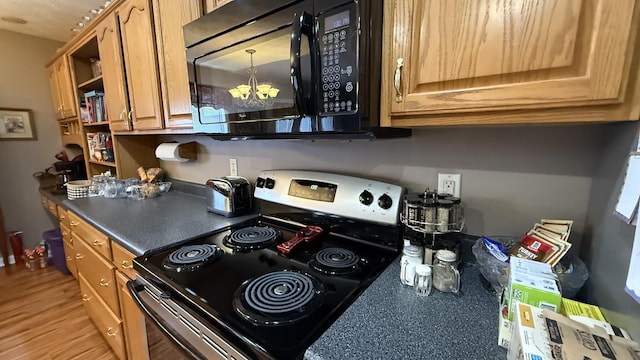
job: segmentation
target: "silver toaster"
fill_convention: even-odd
[[[208,211],[228,217],[237,216],[252,211],[253,206],[251,186],[249,182],[246,178],[238,176],[226,176],[221,178],[209,179],[206,183],[206,206]]]

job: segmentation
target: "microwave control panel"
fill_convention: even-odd
[[[320,52],[320,85],[319,92],[321,103],[320,115],[355,114],[358,109],[358,49],[359,27],[355,3],[324,13],[318,17],[318,32]]]

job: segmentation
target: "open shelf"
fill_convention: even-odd
[[[90,158],[89,163],[93,164],[100,165],[107,167],[111,167],[115,168],[116,167],[116,163],[114,162],[100,161],[91,159]]]
[[[103,78],[102,74],[92,78],[77,85],[78,89],[84,92],[90,91],[93,90],[97,90],[102,91],[103,89]]]

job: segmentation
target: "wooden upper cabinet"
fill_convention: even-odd
[[[121,37],[126,73],[129,102],[132,120],[133,128],[138,130],[163,128],[163,113],[161,103],[158,64],[153,19],[153,13],[150,0],[128,0],[122,4],[118,11],[121,31]]]
[[[50,65],[48,69],[50,86],[57,119],[61,120],[64,119],[77,116],[74,88],[72,84],[68,57],[64,55],[58,58],[55,62]]]
[[[205,9],[205,13],[208,13],[234,0],[205,0],[204,3]]]
[[[385,2],[382,82],[382,123],[386,125],[405,126],[507,123],[570,122],[637,119],[640,112],[637,105],[633,105],[639,81],[637,67],[632,61],[637,51],[638,5],[635,0],[525,0],[521,1],[493,0],[397,0]]]
[[[192,119],[189,80],[187,71],[186,56],[183,33],[183,26],[188,23],[202,16],[202,3],[198,0],[181,1],[169,0],[156,0],[154,4],[155,23],[157,39],[157,50],[159,65],[165,124],[165,128],[192,128]]]
[[[118,30],[118,21],[115,13],[103,19],[96,27],[96,33],[101,62],[103,81],[107,111],[109,115],[110,127],[111,131],[129,130],[130,128],[128,103],[120,43],[120,36]]]

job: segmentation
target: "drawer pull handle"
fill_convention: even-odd
[[[99,282],[99,285],[105,287],[109,286],[110,282],[109,283],[106,279],[102,278],[101,278]]]
[[[132,269],[133,267],[134,266],[127,261],[128,260],[123,260],[121,264],[121,267],[124,269]]]
[[[83,299],[81,300],[86,302],[90,300],[91,298],[91,297],[85,294],[83,294],[82,298]]]
[[[69,235],[69,232],[65,230],[65,231],[62,232],[62,235],[65,236]]]
[[[79,260],[83,259],[85,256],[79,253],[78,252],[75,256],[76,259]]]
[[[66,256],[68,257],[66,258],[68,262],[72,261],[74,259],[70,256]]]
[[[107,336],[113,337],[116,336],[116,332],[112,327],[108,327],[107,330]]]
[[[77,222],[72,220],[72,221],[69,222],[69,225],[72,226],[77,226],[80,224]]]
[[[65,215],[62,214],[58,217],[62,220],[66,219]]]
[[[394,84],[396,95],[395,102],[399,103],[403,101],[403,96],[400,88],[401,84],[401,71],[404,64],[403,62],[403,58],[398,58],[397,61],[397,65],[394,76]]]
[[[102,246],[104,242],[100,241],[97,239],[95,239],[92,244],[94,245],[92,246]]]
[[[52,213],[53,212],[55,211],[55,207],[51,206],[50,205],[49,209]]]
[[[73,237],[72,239],[71,237],[69,241],[72,246],[74,242],[74,241]]]

